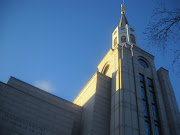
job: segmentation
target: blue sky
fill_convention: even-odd
[[[0,70],[0,81],[6,83],[11,75],[23,81],[36,86],[41,87],[54,94],[67,100],[72,101],[77,95],[97,70],[97,66],[102,59],[111,47],[111,39],[112,33],[118,24],[121,16],[120,9],[121,0],[51,0],[1,0],[0,3]],[[126,17],[130,25],[136,29],[140,47],[155,56],[155,63],[157,70],[162,66],[168,69],[170,65],[172,54],[168,53],[168,55],[157,51],[153,48],[147,46],[142,33],[149,21],[154,7],[156,7],[156,3],[162,0],[125,0]],[[174,71],[170,70],[170,76],[179,107],[180,105],[180,94],[179,89],[180,75],[176,75],[176,65]],[[164,1],[169,9],[175,8],[179,8],[180,4],[180,0],[164,0]]]

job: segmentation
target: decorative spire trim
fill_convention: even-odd
[[[119,27],[124,28],[127,23],[128,25],[128,22],[125,16],[124,2],[124,0],[123,1],[123,3],[121,5],[121,15],[122,13],[119,25]]]
[[[121,14],[125,14],[124,4],[124,0],[123,1],[123,3],[121,5]]]

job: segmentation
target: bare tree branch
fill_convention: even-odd
[[[169,50],[174,53],[174,58],[172,61],[172,69],[175,64],[178,64],[179,71],[180,73],[180,49],[178,49],[175,47],[173,46],[176,46],[176,42],[180,39],[180,9],[174,9],[170,10],[165,7],[165,6],[166,5],[161,3],[159,7],[154,9],[152,14],[151,19],[148,25],[145,30],[144,35],[145,33],[146,38],[145,40],[147,41],[148,45],[150,45],[154,47],[157,47],[157,49],[164,52],[165,50]],[[173,49],[176,48],[176,50]]]
[[[180,9],[175,9],[171,11],[167,10],[163,4],[162,4],[160,8],[156,8],[153,10],[153,14],[151,17],[150,23],[148,25],[144,33],[145,34],[147,38],[148,44],[150,44],[159,48],[163,50],[165,50],[167,45],[171,43],[175,43],[179,38],[180,40]],[[174,36],[175,35],[177,36]]]

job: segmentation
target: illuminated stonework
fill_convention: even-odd
[[[0,82],[0,135],[180,135],[180,118],[179,111],[173,89],[166,69],[162,68],[156,71],[154,62],[154,58],[155,57],[138,47],[137,38],[134,28],[129,25],[125,16],[125,10],[122,4],[122,15],[120,23],[112,34],[112,48],[107,53],[98,66],[98,70],[75,99],[73,103],[60,98],[12,77],[9,80],[7,84]]]

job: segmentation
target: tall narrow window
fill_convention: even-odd
[[[145,127],[146,135],[151,135],[150,121],[149,112],[148,107],[149,109],[148,104],[147,95],[146,97],[147,93],[146,95],[145,83],[144,76],[145,75],[139,74],[140,84],[141,88],[141,92],[143,105],[144,115],[145,123]]]
[[[138,59],[138,60],[142,67],[143,65],[144,68],[148,68],[149,67],[147,63],[143,60],[142,59]]]
[[[122,44],[123,43],[126,42],[126,36],[122,36],[121,39]]]
[[[117,37],[115,37],[114,42],[114,47],[116,47],[117,43]]]
[[[136,40],[134,35],[132,34],[130,34],[130,38],[132,43],[135,44],[136,44]]]
[[[109,69],[109,65],[107,65],[104,70],[103,73],[105,75],[106,75]]]
[[[147,79],[148,83],[148,87],[150,95],[150,97],[152,108],[152,112],[155,125],[155,131],[156,135],[160,135],[160,126],[158,114],[157,105],[155,97],[155,91],[154,93],[153,83],[152,79],[148,78]]]

